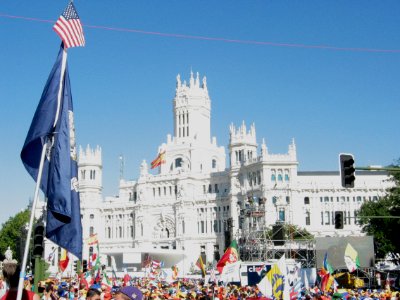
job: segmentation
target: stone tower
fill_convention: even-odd
[[[201,143],[210,143],[210,100],[205,76],[200,84],[199,72],[195,79],[192,71],[188,85],[185,80],[182,84],[179,73],[177,76],[176,93],[174,101],[174,136],[178,143],[184,143],[191,140],[195,140]]]
[[[101,149],[98,145],[94,150],[88,144],[85,150],[81,147],[79,148],[78,169],[79,187],[81,203],[91,200],[97,200],[101,199],[102,193],[102,162]]]
[[[250,126],[250,130],[248,132],[244,120],[242,124],[238,129],[232,124],[230,126],[230,141],[229,145],[230,159],[230,164],[232,168],[239,167],[246,161],[250,162],[253,161],[255,162],[257,158],[257,151],[256,132],[254,123]]]

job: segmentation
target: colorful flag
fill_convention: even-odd
[[[179,270],[177,266],[175,265],[173,266],[172,267],[172,279],[175,280],[178,278],[178,274]]]
[[[330,274],[333,274],[334,270],[334,268],[329,264],[328,259],[328,254],[326,251],[324,258],[323,264],[323,268]]]
[[[89,236],[90,237],[86,239],[86,242],[88,246],[90,246],[98,244],[98,237],[97,233],[95,234],[93,234]]]
[[[205,266],[202,259],[201,254],[196,262],[196,267],[197,265],[198,269],[199,267],[202,273],[202,277],[204,278],[206,274]]]
[[[321,278],[320,289],[323,291],[329,291],[329,290],[332,286],[333,283],[334,285],[334,277],[324,269],[322,269],[319,274]]]
[[[273,297],[276,299],[281,299],[289,300],[289,296],[290,298],[286,275],[287,275],[285,258],[284,254],[271,268],[261,281],[257,285],[260,291],[264,296],[269,297]]]
[[[41,188],[47,198],[47,214],[46,237],[53,242],[75,255],[78,259],[82,259],[82,231],[79,195],[77,189],[78,180],[77,171],[78,171],[76,150],[72,100],[66,55],[62,45],[41,97],[21,152],[21,158],[24,165],[30,175],[37,181],[43,147],[47,147],[46,155],[43,166]]]
[[[346,265],[349,271],[349,272],[353,272],[357,269],[358,269],[360,265],[358,253],[351,245],[352,244],[348,243],[345,250],[344,259]]]
[[[66,269],[69,263],[69,258],[68,251],[64,250],[66,249],[61,249],[61,256],[59,262],[59,267],[62,273],[63,272],[66,270]]]
[[[71,0],[66,8],[53,27],[54,30],[59,36],[62,40],[64,44],[66,49],[70,47],[85,46],[85,41],[82,26],[79,17],[75,8]]]
[[[221,274],[224,267],[227,264],[233,263],[239,260],[238,246],[236,240],[233,240],[230,245],[226,250],[224,254],[218,262],[217,264],[217,268],[220,274]]]
[[[165,151],[161,151],[163,152],[160,152],[156,158],[151,162],[151,169],[153,169],[159,166],[164,163],[165,163]]]

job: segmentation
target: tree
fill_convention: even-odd
[[[28,224],[30,216],[30,211],[27,209],[18,213],[14,216],[9,218],[6,222],[2,224],[2,227],[0,231],[0,253],[2,254],[6,251],[9,246],[12,251],[14,258],[21,262],[21,258],[23,250],[25,243],[26,233],[24,232],[26,224]]]
[[[396,264],[400,264],[400,240],[398,237],[398,232],[400,224],[400,218],[390,218],[393,217],[400,217],[400,172],[390,172],[391,179],[395,185],[387,190],[387,194],[376,201],[371,201],[363,203],[361,207],[358,215],[360,218],[360,224],[362,227],[362,231],[370,235],[374,236],[375,252],[377,258],[385,258],[386,255],[390,254]],[[400,163],[400,158],[395,165],[391,166],[391,168],[398,168]],[[371,218],[371,216],[375,216],[377,218]]]
[[[302,228],[296,225],[290,224],[285,224],[282,226],[286,236],[285,239],[292,240],[313,240],[314,236],[304,228]],[[265,233],[267,237],[272,237],[273,235],[273,231],[272,227],[268,229],[267,229]]]

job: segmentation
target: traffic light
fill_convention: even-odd
[[[353,188],[354,186],[355,176],[354,159],[353,155],[349,154],[340,154],[339,158],[340,162],[340,169],[341,183],[342,187],[349,188]]]
[[[335,211],[334,221],[334,225],[335,229],[343,229],[344,225],[343,220],[344,212],[342,211]]]
[[[86,273],[87,271],[87,261],[85,258],[82,263],[83,267],[83,273]]]
[[[38,224],[35,226],[34,233],[34,242],[33,255],[36,256],[40,256],[40,258],[43,254],[43,248],[44,230],[44,225],[42,224]]]
[[[79,273],[78,272],[77,260],[75,260],[73,266],[73,270],[74,268],[75,273]]]

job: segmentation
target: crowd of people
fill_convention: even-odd
[[[170,283],[147,278],[131,278],[127,281],[122,279],[115,280],[112,286],[101,283],[101,280],[88,284],[85,280],[77,278],[61,281],[57,279],[49,279],[39,282],[36,290],[33,285],[33,277],[27,276],[25,281],[22,300],[137,300],[160,299],[192,299],[220,300],[224,299],[235,300],[269,299],[264,296],[257,286],[240,286],[232,284],[222,284],[205,282],[201,279],[187,279],[183,278]],[[297,292],[290,294],[290,300],[301,299],[311,299],[326,300],[330,299],[363,300],[399,300],[399,292],[384,290],[355,289],[323,292],[316,286],[312,288],[303,288]],[[4,292],[0,296],[1,300],[16,300],[20,270],[18,263],[3,264],[3,278],[0,277],[0,290]],[[287,300],[282,295],[281,299]]]

